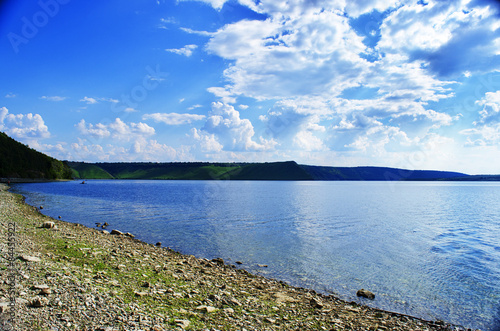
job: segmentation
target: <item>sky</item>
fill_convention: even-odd
[[[500,174],[500,6],[496,1],[476,0],[451,1],[331,0],[127,0],[92,1],[64,0],[10,1],[0,3],[0,131],[37,150],[62,160],[94,162],[206,162],[268,162],[293,160],[300,164],[335,166],[383,166],[414,169],[459,171],[470,174]]]

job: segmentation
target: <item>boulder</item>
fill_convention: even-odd
[[[29,262],[41,262],[41,258],[25,255],[24,254],[20,256],[20,258],[22,261]]]
[[[372,300],[375,298],[375,294],[369,291],[364,289],[359,289],[356,294],[359,297],[363,297]]]
[[[123,235],[124,233],[118,230],[113,229],[110,233],[112,235]]]
[[[47,221],[42,224],[42,228],[46,228],[50,229],[51,228],[55,228],[55,223],[51,221]]]

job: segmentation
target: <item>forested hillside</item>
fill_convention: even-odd
[[[72,175],[71,170],[68,165],[61,161],[55,159],[37,151],[11,138],[4,133],[0,131],[0,178],[16,178],[39,179],[45,179],[49,180],[56,179],[71,179]]]

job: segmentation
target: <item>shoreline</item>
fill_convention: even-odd
[[[7,241],[6,231],[9,222],[16,222],[18,228],[16,234],[17,243],[16,252],[21,258],[17,263],[19,274],[16,281],[16,294],[19,299],[16,305],[16,329],[23,330],[106,330],[244,330],[461,330],[465,329],[439,321],[434,322],[340,300],[334,296],[321,294],[311,290],[290,286],[277,280],[269,279],[223,263],[222,259],[207,260],[158,247],[124,235],[114,235],[78,224],[53,219],[40,213],[37,209],[24,203],[24,198],[7,191],[6,185],[0,184],[0,246],[5,249]],[[7,261],[1,263],[0,301],[7,302]],[[50,222],[57,227],[41,228],[45,222]],[[35,257],[31,263],[27,257]]]

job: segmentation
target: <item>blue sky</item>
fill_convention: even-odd
[[[471,174],[500,174],[500,8],[495,1],[390,1],[380,0],[346,1],[207,0],[199,1],[142,0],[93,2],[70,0],[41,0],[37,2],[3,1],[0,10],[0,130],[29,146],[59,159],[85,161],[195,161],[264,162],[294,160],[301,164],[343,166],[375,166],[462,171]]]

